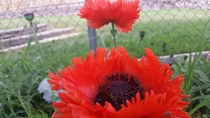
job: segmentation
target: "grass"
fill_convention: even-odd
[[[48,117],[53,113],[53,108],[42,99],[42,95],[38,93],[37,88],[41,80],[48,76],[48,71],[52,71],[56,73],[59,69],[63,69],[66,65],[71,65],[71,58],[80,56],[83,57],[89,52],[88,36],[87,34],[86,21],[81,19],[77,16],[49,16],[45,17],[35,17],[35,22],[43,23],[50,22],[55,28],[74,27],[75,32],[81,32],[81,35],[76,36],[60,40],[48,42],[40,45],[44,55],[41,54],[40,47],[36,45],[25,47],[25,48],[0,54],[0,86],[1,90],[0,95],[0,117],[3,118],[16,117],[43,118]],[[190,10],[183,9],[181,10],[171,9],[173,10],[146,11],[142,11],[140,18],[133,27],[133,31],[127,34],[125,34],[118,32],[117,37],[117,45],[123,45],[132,56],[140,57],[145,54],[143,52],[144,47],[149,47],[154,51],[156,55],[163,55],[206,50],[210,50],[210,45],[206,42],[209,41],[210,23],[208,23],[210,11]],[[177,76],[178,75],[184,73],[187,81],[184,83],[183,88],[186,89],[186,93],[190,94],[193,97],[189,99],[192,103],[187,110],[192,115],[199,118],[198,115],[198,110],[204,115],[209,116],[209,107],[208,99],[210,94],[208,89],[210,86],[210,74],[208,70],[210,69],[210,63],[204,59],[202,59],[198,56],[195,61],[191,63],[181,60],[173,65]],[[97,31],[98,41],[97,39],[98,46],[103,46],[102,42],[105,41],[105,46],[110,48],[114,45],[110,33],[111,27],[108,25]],[[17,18],[15,19],[1,19],[0,22],[5,25],[0,25],[0,29],[3,30],[18,27],[23,27],[27,22],[22,18]],[[136,53],[139,41],[139,31],[145,31],[146,33],[145,37]],[[164,51],[162,46],[164,42],[166,46]]]
[[[207,42],[210,37],[209,32],[210,23],[207,23],[209,19],[208,15],[210,12],[208,11],[184,10],[162,10],[158,11],[154,11],[142,12],[140,18],[134,26],[132,32],[128,34],[119,33],[117,34],[118,38],[117,44],[125,46],[129,53],[138,57],[142,56],[144,51],[142,49],[148,47],[154,50],[156,55],[166,55],[184,53],[198,50],[198,44],[200,41],[203,45]],[[108,31],[112,29],[108,26],[101,30],[102,34],[107,45],[105,46],[109,47],[113,46],[113,41],[110,41],[111,37]],[[141,44],[141,48],[137,51],[140,53],[135,54],[138,43],[140,39],[139,34],[140,31],[145,31],[146,33],[144,40]],[[166,42],[166,51],[163,51],[162,44]],[[210,45],[208,45],[205,50],[210,50]],[[205,38],[201,39],[204,31]],[[99,36],[100,38],[100,32],[98,32]]]
[[[40,50],[38,46],[30,46],[27,54],[26,52],[27,48],[23,49],[24,50],[18,52],[18,54],[11,53],[10,55],[1,55],[1,62],[0,66],[1,68],[0,77],[0,81],[3,85],[0,85],[2,92],[0,92],[0,99],[3,107],[0,107],[0,117],[4,118],[5,117],[27,117],[39,114],[46,114],[50,115],[53,111],[51,105],[46,103],[42,98],[41,94],[38,93],[37,88],[39,84],[44,78],[48,76],[48,71],[52,71],[56,73],[60,69],[68,65],[71,65],[71,58],[80,55],[84,55],[88,53],[89,48],[85,38],[81,41],[77,41],[77,37],[67,40],[72,40],[70,41],[75,43],[68,43],[64,44],[63,41],[55,41],[49,42],[43,45],[41,45],[44,53],[44,57],[40,54]],[[46,65],[44,60],[48,60]],[[83,48],[79,47],[82,46]]]

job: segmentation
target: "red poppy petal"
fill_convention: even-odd
[[[58,72],[60,76],[66,80],[68,82],[72,83],[76,86],[82,91],[87,95],[85,96],[90,96],[90,97],[95,95],[93,92],[97,89],[102,78],[101,75],[101,70],[102,72],[101,68],[103,62],[104,64],[104,60],[107,54],[107,50],[106,50],[103,48],[98,48],[96,52],[96,56],[95,58],[93,52],[90,53],[90,55],[87,55],[87,59],[85,60],[82,58],[73,58],[72,60],[74,67],[74,68],[70,66],[67,67],[63,70],[61,70]],[[49,81],[55,81],[59,80],[56,78],[55,80],[55,77],[50,75],[51,80]],[[83,71],[85,70],[86,72]]]
[[[107,109],[107,112],[109,113],[107,113],[109,117],[118,118],[130,117],[133,118],[139,117],[139,118],[143,117],[142,118],[145,116],[143,115],[148,113],[148,109],[141,110],[143,109],[141,108],[150,108],[151,106],[150,107],[145,105],[144,107],[144,103],[140,100],[140,96],[138,92],[136,96],[136,101],[133,99],[132,98],[132,102],[128,101],[125,103],[127,103],[127,107],[123,105],[121,110],[117,112],[116,112],[114,108],[113,109],[113,106],[111,110],[111,105],[109,109]],[[153,98],[151,99],[150,99],[151,104],[150,105],[153,103],[151,100],[155,100],[154,101],[156,100]],[[146,94],[145,99],[149,101],[149,98],[148,100],[147,96]],[[153,106],[150,110],[154,108]],[[132,115],[131,113],[132,111]]]
[[[56,112],[53,113],[52,118],[72,118],[72,113],[71,115],[72,109],[72,107],[67,105],[66,103],[61,103],[63,102],[57,103],[55,102],[51,105],[56,108],[57,108]]]
[[[183,118],[190,118],[187,113],[183,111],[182,107],[179,102],[175,99],[171,98],[173,99],[170,100],[174,102],[167,102],[166,103],[165,98],[166,94],[162,94],[156,95],[152,92],[150,94],[146,93],[145,95],[145,99],[141,101],[140,98],[140,96],[137,92],[136,96],[136,100],[134,99],[131,100],[133,101],[127,101],[127,106],[122,105],[124,106],[123,107],[120,111],[116,112],[115,110],[112,106],[107,104],[108,108],[107,106],[107,116],[113,118],[128,118],[126,117],[133,118],[166,118],[164,117],[170,115],[170,118],[172,117]],[[170,103],[174,103],[173,104],[172,107]],[[175,100],[177,101],[175,103],[174,99]],[[153,107],[154,106],[156,107]]]
[[[93,28],[99,28],[105,25],[106,24],[110,23],[110,22],[115,24],[118,30],[123,32],[127,32],[132,30],[132,24],[134,24],[136,20],[139,16],[139,11],[140,13],[139,7],[140,1],[138,0],[131,1],[125,0],[110,1],[108,0],[88,0],[80,10],[80,12],[78,15],[82,18],[86,18],[88,21],[88,25]]]
[[[60,88],[61,78],[57,75],[56,75],[51,72],[49,72],[49,78],[51,79],[47,80],[48,82],[48,83],[52,84],[52,90],[59,90]]]
[[[113,48],[109,54],[108,54],[106,49],[102,48],[97,49],[95,57],[93,52],[86,56],[86,60],[82,58],[74,58],[73,63],[74,67],[69,66],[63,70],[59,71],[57,76],[49,72],[50,79],[49,81],[57,90],[61,89],[62,90],[59,95],[61,101],[54,105],[58,110],[52,115],[58,117],[62,114],[69,117],[98,117],[102,118],[115,117],[150,117],[148,118],[156,117],[173,118],[171,117],[184,118],[189,118],[188,114],[183,109],[187,107],[189,103],[182,100],[188,96],[180,93],[184,91],[180,89],[183,80],[183,76],[179,76],[171,80],[173,72],[168,64],[162,64],[150,49],[146,49],[146,56],[139,61],[135,58],[130,57],[129,55],[123,47],[117,48],[119,49]],[[105,106],[102,106],[98,103],[94,103],[94,99],[105,76],[109,75],[117,72],[121,72],[135,76],[141,84],[140,84],[144,89],[144,97],[141,101],[139,93],[136,94],[136,101],[133,97],[131,101],[127,100],[126,105],[122,105],[122,108],[117,112],[111,103],[105,102]]]

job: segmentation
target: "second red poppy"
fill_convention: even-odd
[[[132,30],[132,26],[139,17],[140,7],[139,9],[140,1],[141,0],[131,0],[133,1],[127,0],[88,0],[80,10],[79,16],[88,20],[88,23],[89,27],[97,29],[105,25],[106,24],[111,23],[115,24],[115,25],[118,30],[119,31],[127,33],[128,32]]]

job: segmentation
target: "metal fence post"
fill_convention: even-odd
[[[90,50],[94,50],[94,53],[96,53],[97,43],[96,30],[92,28],[88,27],[88,32],[89,42]]]
[[[92,28],[88,27],[88,34],[89,42],[90,50],[94,50],[94,53],[96,53],[97,43],[96,30]],[[89,0],[85,0],[86,2]]]

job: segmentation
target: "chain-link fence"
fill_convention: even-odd
[[[16,49],[21,47],[28,42],[29,37],[30,33],[25,26],[29,25],[28,24],[24,17],[24,14],[29,13],[34,13],[35,17],[33,22],[37,25],[39,40],[42,42],[47,42],[52,40],[69,38],[76,35],[79,39],[76,41],[80,41],[85,38],[84,43],[88,40],[87,33],[87,25],[85,19],[80,19],[77,15],[79,10],[84,3],[84,0],[73,0],[69,1],[63,0],[32,1],[22,0],[13,0],[9,1],[3,0],[0,5],[0,13],[1,23],[0,27],[1,31],[1,51],[6,51],[10,49]],[[123,38],[124,42],[128,43],[131,45],[135,45],[138,41],[138,33],[142,30],[146,32],[145,43],[150,43],[150,45],[143,45],[143,47],[147,46],[151,47],[151,45],[162,45],[162,43],[166,43],[168,48],[166,54],[188,52],[189,50],[188,46],[192,46],[184,43],[190,43],[192,39],[197,38],[198,41],[200,35],[203,31],[207,32],[209,28],[205,30],[205,26],[209,26],[208,21],[210,14],[210,0],[202,0],[198,1],[192,0],[146,0],[142,0],[140,6],[141,10],[141,14],[139,19],[134,26],[132,32],[125,35],[121,34],[118,34],[118,39]],[[109,31],[109,27],[105,27],[98,31],[97,30],[98,42],[100,43],[101,36],[105,39],[111,39],[110,34],[106,31]],[[163,55],[163,52],[156,52],[160,55]],[[178,51],[173,51],[178,48],[182,48]],[[180,43],[175,45],[174,41]],[[131,41],[126,42],[126,39],[128,39]],[[119,43],[119,45],[123,45],[123,43]],[[65,39],[61,41],[66,42]],[[199,42],[193,42],[194,44]],[[68,42],[73,42],[71,41],[67,41]],[[131,47],[136,48],[135,46]],[[67,39],[71,40],[71,38]]]
[[[12,107],[14,111],[20,114],[24,111],[28,110],[24,108],[18,109],[21,95],[17,92],[20,88],[29,91],[37,91],[37,87],[41,80],[46,77],[49,70],[56,72],[59,69],[71,63],[70,59],[73,57],[84,56],[88,53],[90,48],[89,43],[87,23],[85,19],[82,19],[77,15],[85,0],[0,0],[0,7],[0,70],[0,85],[6,85],[0,88],[5,90],[4,92],[0,92],[0,100],[8,98],[5,94],[8,89],[12,99],[18,96],[18,101],[13,101],[10,106],[6,107],[2,110],[1,106],[4,106],[4,102],[0,102],[0,111],[10,111],[11,111]],[[117,35],[117,45],[121,45],[125,46],[129,53],[137,57],[142,57],[144,47],[149,47],[158,55],[167,55],[197,51],[205,46],[205,50],[210,50],[210,45],[205,45],[210,39],[210,0],[141,0],[141,4],[139,6],[141,10],[140,17],[133,26],[133,31],[126,34],[118,32]],[[110,33],[111,27],[108,25],[96,30],[97,42],[97,46],[102,46],[111,48],[113,45],[112,37]],[[32,24],[25,19],[24,15],[28,13],[33,13],[34,17]],[[28,98],[22,98],[27,101],[24,103],[32,103],[33,109],[42,109],[43,106],[39,105],[34,105],[33,101],[28,100]],[[139,34],[141,30],[145,32],[144,40],[139,43],[140,38]],[[38,94],[34,95],[29,98],[41,101]],[[34,31],[38,38],[39,42],[34,39]],[[31,92],[26,93],[32,96]],[[11,85],[12,81],[16,85]],[[33,113],[28,111],[27,114]],[[137,47],[140,43],[140,48]]]

